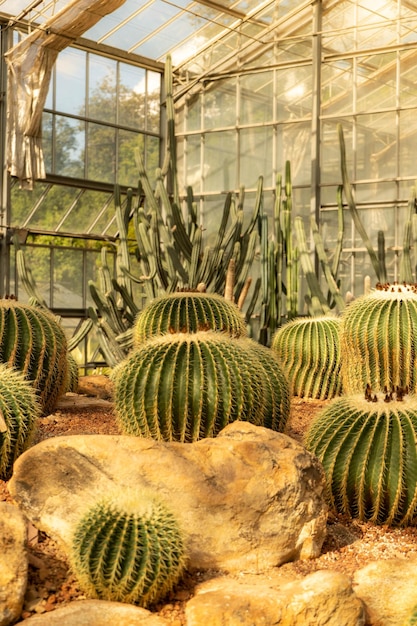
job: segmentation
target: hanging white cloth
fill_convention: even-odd
[[[45,177],[45,172],[41,141],[41,131],[42,113],[49,88],[51,72],[58,53],[93,26],[104,16],[119,8],[126,0],[72,0],[69,4],[8,51],[5,56],[8,68],[7,85],[7,165],[10,173],[19,179],[21,187],[32,189],[34,180]]]

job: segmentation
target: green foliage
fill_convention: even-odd
[[[403,390],[382,395],[375,394],[368,389],[365,399],[363,395],[345,396],[332,400],[310,426],[304,442],[307,449],[318,457],[322,463],[327,477],[327,491],[330,504],[335,510],[352,517],[381,524],[404,525],[415,523],[417,502],[417,450],[415,442],[417,435],[417,399],[411,396],[403,398]]]
[[[36,425],[36,421],[40,414],[40,406],[33,386],[27,381],[22,373],[9,367],[3,363],[0,366],[0,480],[8,480],[12,473],[14,462],[23,451],[29,447]]]
[[[287,420],[289,411],[288,384],[283,376],[270,378],[273,369],[279,369],[279,364],[271,353],[268,366],[264,365],[266,356],[259,357],[252,340],[234,339],[221,333],[203,331],[191,334],[185,333],[163,335],[146,341],[131,356],[118,366],[114,378],[114,396],[117,420],[122,433],[168,441],[190,442],[202,438],[215,436],[228,424],[236,420],[245,420],[261,426],[268,425],[282,431]],[[278,390],[272,391],[273,384],[281,385]]]
[[[417,366],[415,344],[417,333],[417,293],[414,285],[377,285],[376,289],[352,302],[342,315],[341,336],[342,364],[341,369],[343,389],[347,393],[360,393],[368,386],[378,392],[397,388],[407,388],[412,392],[417,389]]]
[[[406,619],[402,624],[402,626],[417,626],[417,605],[415,605],[412,610],[408,617]]]
[[[168,333],[186,332],[190,333],[202,330],[211,330],[223,332],[233,337],[246,336],[246,327],[243,317],[237,306],[217,294],[211,294],[195,292],[180,292],[158,298],[149,303],[139,314],[135,322],[134,333],[134,343],[136,347],[151,337]]]
[[[89,596],[103,600],[139,604],[144,607],[161,599],[172,589],[183,573],[186,561],[183,535],[174,516],[164,503],[154,498],[139,496],[135,493],[118,491],[113,497],[102,498],[92,505],[80,519],[74,531],[70,554],[70,563],[81,588]]]
[[[276,352],[283,369],[290,383],[292,393],[297,396],[321,399],[333,398],[341,393],[340,363],[341,359],[340,350],[340,318],[329,315],[318,317],[305,317],[292,320],[282,326],[273,337],[271,348]]]
[[[20,370],[33,385],[37,392],[44,414],[52,411],[59,397],[65,388],[67,373],[67,341],[63,330],[50,313],[37,307],[22,304],[10,299],[0,300],[0,362]]]

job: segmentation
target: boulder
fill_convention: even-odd
[[[367,624],[377,626],[397,626],[406,622],[417,602],[417,556],[410,556],[406,559],[402,558],[387,559],[375,561],[356,571],[353,578],[354,589],[356,594],[366,604],[367,618]]]
[[[20,615],[22,610],[27,583],[28,571],[28,560],[26,546],[27,537],[26,522],[21,512],[14,506],[5,502],[0,502],[0,626],[7,626],[16,622]]]
[[[186,605],[186,626],[200,626],[205,623],[214,626],[251,626],[255,625],[274,626],[280,624],[288,626],[360,626],[365,624],[365,614],[363,605],[353,591],[351,582],[347,576],[338,572],[325,570],[312,573],[302,579],[280,584],[262,575],[258,576],[258,580],[248,583],[225,577],[211,580],[198,586],[195,596]]]
[[[45,440],[27,451],[16,461],[12,478],[9,482],[10,493],[34,525],[62,544],[67,550],[75,524],[86,506],[114,489],[133,487],[138,490],[152,491],[163,497],[184,529],[190,568],[258,572],[298,558],[311,558],[319,555],[326,531],[327,510],[324,498],[324,473],[318,460],[295,441],[285,435],[244,422],[233,422],[215,438],[208,438],[189,444],[160,442],[129,436],[87,435],[58,437]]]
[[[169,622],[143,608],[121,603],[95,600],[79,600],[57,609],[51,612],[40,615],[33,616],[25,620],[17,623],[32,626],[113,626],[117,625],[124,626],[168,626]]]

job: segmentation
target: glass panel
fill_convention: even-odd
[[[53,249],[53,293],[51,299],[52,306],[59,308],[84,308],[83,289],[84,282],[83,279],[83,251],[75,249],[59,249]]]
[[[85,94],[86,72],[86,52],[72,48],[67,48],[61,52],[58,56],[56,64],[56,101],[55,106],[58,111],[81,115],[85,115]]]
[[[272,170],[273,162],[273,131],[272,127],[258,127],[250,129],[242,129],[240,132],[240,179],[239,184],[245,186],[245,188],[252,188],[256,187],[259,175],[262,175],[266,185],[273,185],[273,174]]]
[[[82,178],[84,177],[85,137],[84,123],[73,119],[60,116],[55,116],[55,144],[54,167],[54,173],[58,175]]]
[[[146,122],[146,130],[149,132],[160,133],[160,101],[161,79],[161,74],[157,73],[158,72],[147,71],[147,97]]]
[[[265,72],[257,74],[250,74],[241,76],[239,84],[240,88],[240,122],[243,124],[254,124],[262,122],[273,122],[273,72]]]
[[[312,105],[312,70],[310,66],[277,71],[276,79],[277,81],[276,116],[279,121],[293,120],[302,117],[311,117]]]
[[[215,88],[205,93],[204,104],[204,119],[203,123],[205,129],[219,128],[229,126],[234,126],[236,123],[236,79],[232,78],[227,81],[215,82]]]
[[[38,290],[40,294],[44,299],[50,308],[51,305],[49,290],[49,281],[51,264],[50,251],[48,248],[41,247],[25,246],[24,251],[26,262],[31,269],[32,275],[37,285]],[[19,301],[25,303],[29,303],[29,297],[24,288],[20,278],[18,278],[18,287],[17,291]]]
[[[115,61],[108,58],[90,54],[88,58],[89,59],[88,74],[88,105],[87,116],[94,119],[114,123],[116,120],[116,71],[117,65]]]
[[[94,180],[110,183],[114,183],[116,158],[116,130],[100,124],[87,123],[88,136],[87,178]]]
[[[396,156],[397,145],[396,138],[396,113],[395,111],[386,113],[366,115],[361,115],[357,117],[356,176],[357,179],[371,179],[387,177],[394,177],[397,175]]]
[[[138,183],[138,169],[135,156],[135,151],[138,147],[143,156],[143,150],[144,138],[136,133],[120,130],[118,134],[118,180],[119,184],[129,186],[136,188]]]
[[[399,144],[400,164],[400,175],[417,177],[416,162],[416,144],[417,122],[417,109],[412,109],[408,110],[400,111],[400,140]]]
[[[311,179],[311,127],[310,123],[296,123],[282,125],[278,127],[278,131],[277,153],[276,158],[278,171],[285,172],[285,161],[290,161],[292,181],[293,185],[300,185],[309,184]]]
[[[186,138],[185,148],[186,152],[186,182],[184,186],[188,185],[192,186],[194,193],[200,193],[202,188],[202,179],[207,172],[208,171],[204,171],[205,167],[201,162],[201,137],[198,135],[193,135]]]
[[[195,95],[191,95],[187,100],[187,107],[186,111],[187,116],[186,121],[186,130],[191,131],[200,130],[202,126],[201,115],[201,105],[202,101],[201,94],[197,94]]]
[[[356,200],[358,203],[371,202],[377,202],[394,201],[397,196],[397,187],[395,182],[383,182],[379,181],[367,184],[361,183],[355,184],[356,196]]]
[[[391,107],[395,107],[396,103],[396,52],[384,54],[362,57],[357,60],[356,88],[357,90],[357,111],[367,111]]]
[[[352,59],[344,59],[329,63],[323,63],[321,71],[321,106],[323,115],[330,115],[351,113],[353,109],[353,63]]]
[[[236,188],[236,171],[237,167],[236,158],[236,133],[233,131],[210,133],[205,136],[204,155],[204,164],[208,171],[204,175],[203,189],[205,192],[210,191],[228,191]]]
[[[65,212],[60,221],[60,230],[65,232],[84,233],[88,233],[92,224],[102,209],[103,201],[103,195],[106,199],[106,194],[99,193],[91,190],[85,190],[80,194],[78,189],[78,194],[75,202],[65,208],[70,212]]]
[[[53,121],[54,115],[47,113],[43,113],[42,120],[42,144],[44,163],[46,172],[52,172],[53,170],[52,162],[53,156]]]
[[[417,50],[408,50],[400,52],[400,103],[402,107],[409,106],[416,106],[417,102],[417,85],[416,80]]]
[[[156,169],[160,166],[159,155],[160,145],[160,141],[158,137],[147,136],[145,139],[145,144],[146,148],[145,155],[145,165],[148,176],[150,180],[151,184],[154,184],[156,176]]]
[[[118,121],[120,125],[127,126],[144,130],[146,126],[146,70],[121,63],[119,66],[119,78]]]

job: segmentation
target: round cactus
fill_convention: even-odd
[[[214,436],[229,423],[236,420],[246,420],[258,425],[274,424],[278,429],[281,421],[285,424],[288,415],[283,413],[286,405],[282,404],[283,415],[279,414],[281,404],[276,400],[278,391],[274,397],[275,406],[271,407],[272,397],[267,372],[256,352],[246,340],[233,339],[221,333],[211,332],[166,334],[147,341],[119,366],[114,381],[114,395],[117,421],[122,432],[162,440],[187,442]],[[271,400],[268,406],[268,392]]]
[[[138,346],[151,337],[171,333],[187,332],[192,333],[202,330],[211,330],[223,332],[234,337],[246,336],[247,332],[243,317],[237,306],[217,294],[194,292],[179,292],[155,299],[143,309],[136,318],[133,337],[134,345]]]
[[[72,540],[69,558],[72,569],[82,590],[91,597],[106,600],[137,604],[145,607],[163,598],[180,579],[186,565],[184,538],[175,517],[163,503],[153,498],[139,498],[128,490],[100,500],[91,506],[76,525]]]
[[[281,327],[273,337],[271,347],[277,354],[290,384],[292,394],[301,397],[309,397],[317,399],[328,399],[341,394],[340,360],[340,341],[339,337],[340,319],[335,317],[327,316],[294,319]]]
[[[30,382],[26,380],[22,373],[9,367],[4,364],[0,364],[0,480],[8,480],[12,473],[14,462],[21,453],[30,445],[36,425],[36,421],[40,414],[40,406],[34,389]]]
[[[417,521],[417,397],[404,396],[401,390],[385,394],[376,394],[368,389],[365,398],[361,395],[345,396],[332,400],[313,422],[307,432],[304,443],[307,449],[318,457],[322,463],[326,474],[328,495],[331,506],[338,511],[354,518],[393,525],[406,525]]]
[[[69,392],[76,393],[78,388],[79,380],[78,363],[69,351],[67,354],[67,374],[64,392]]]
[[[33,306],[21,304],[14,300],[6,299],[0,301],[0,361],[23,372],[27,379],[31,381],[38,394],[44,415],[53,410],[59,397],[65,388],[67,373],[67,341],[63,330],[50,313]]]
[[[398,387],[407,388],[411,391],[417,391],[417,291],[415,285],[377,285],[376,289],[352,302],[342,315],[341,334],[341,349],[342,353],[341,372],[344,392],[350,394],[361,393],[367,385],[376,391],[383,391]]]

